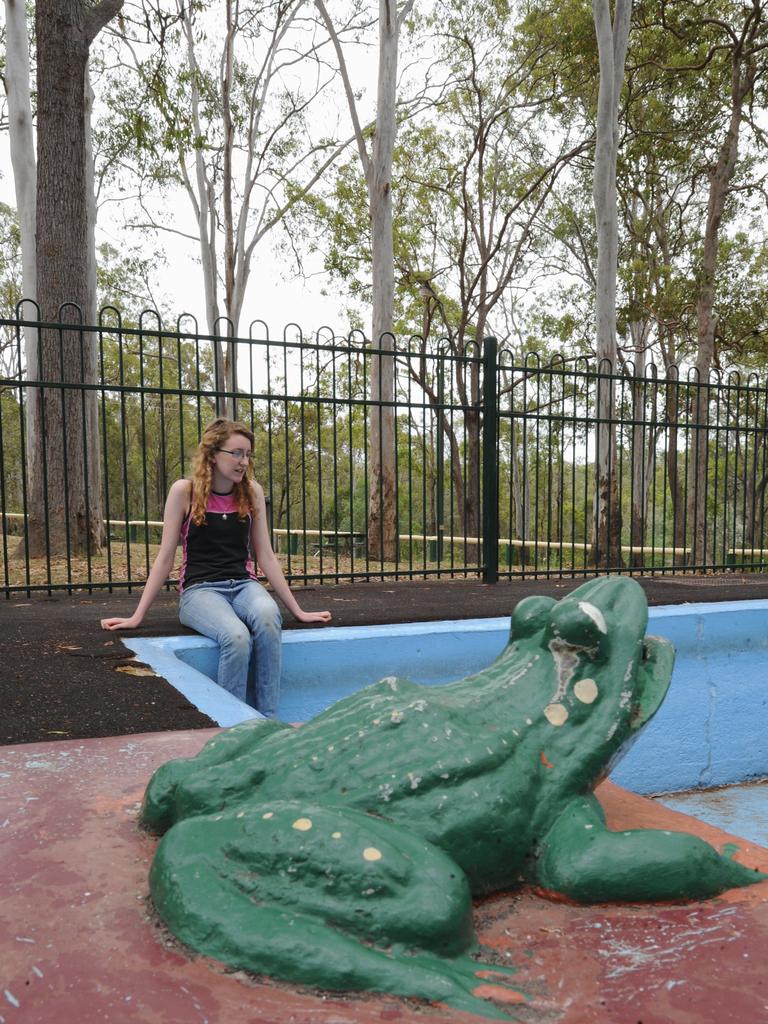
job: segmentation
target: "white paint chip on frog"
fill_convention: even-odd
[[[607,634],[607,624],[601,610],[589,602],[581,601],[578,605],[581,611],[589,617],[595,624],[601,633]]]
[[[578,681],[574,686],[574,694],[579,701],[585,704],[591,704],[597,699],[599,692],[596,682],[590,678],[585,678]]]
[[[568,710],[561,704],[558,703],[548,704],[543,713],[551,725],[558,727],[563,725],[568,718]]]

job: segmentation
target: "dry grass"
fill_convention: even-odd
[[[158,551],[158,545],[135,541],[128,545],[122,542],[112,542],[109,548],[90,559],[79,557],[47,559],[41,558],[27,560],[13,557],[20,541],[18,537],[0,535],[0,589],[7,586],[18,588],[70,584],[76,587],[86,587],[90,584],[123,584],[129,581],[142,585]],[[277,555],[285,573],[293,585],[352,582],[355,574],[369,574],[365,578],[375,581],[409,577],[411,568],[406,561],[399,564],[372,562],[367,565],[364,559],[356,557],[353,563],[348,555],[310,555],[294,554],[290,556],[282,553]],[[437,563],[420,562],[413,563],[414,574],[437,569]],[[180,553],[171,578],[177,580],[180,563]]]
[[[127,544],[113,542],[109,550],[88,559],[84,557],[56,558],[34,558],[27,561],[24,556],[14,557],[19,538],[9,537],[2,548],[3,559],[0,568],[0,586],[40,586],[72,583],[77,586],[84,586],[90,583],[124,582],[130,579],[142,583],[147,573],[144,543]],[[150,545],[149,550],[150,565],[158,549],[158,545]]]

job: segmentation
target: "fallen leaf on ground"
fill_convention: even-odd
[[[132,665],[120,665],[116,666],[116,671],[136,676],[144,676],[155,677],[156,673],[148,667],[140,665]]]

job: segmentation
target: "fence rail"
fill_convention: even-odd
[[[292,327],[275,339],[260,322],[236,341],[164,327],[153,313],[131,325],[105,310],[96,326],[0,318],[0,587],[4,593],[141,586],[160,539],[164,498],[172,480],[186,474],[204,424],[223,411],[255,429],[256,472],[269,497],[273,544],[292,584],[394,578],[576,576],[594,572],[668,573],[768,569],[768,525],[766,521],[768,394],[764,381],[731,373],[698,382],[693,371],[597,367],[583,360],[541,365],[535,357],[516,360],[489,340],[459,352],[446,340],[429,345],[418,337],[374,347],[360,335],[303,337]],[[387,547],[374,536],[376,497],[370,423],[379,416],[392,422],[394,518]],[[372,372],[379,362],[392,370],[392,396],[384,401],[372,396]],[[224,371],[221,345],[234,357]]]

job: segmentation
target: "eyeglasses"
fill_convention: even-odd
[[[228,450],[220,448],[216,448],[215,450],[230,455],[238,461],[248,460],[248,462],[252,462],[254,458],[253,452],[246,451],[242,449]]]

